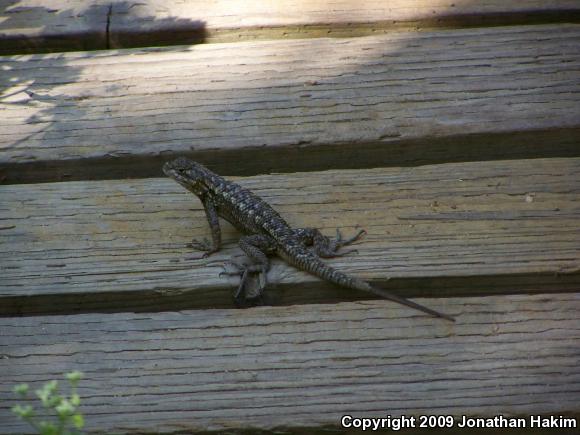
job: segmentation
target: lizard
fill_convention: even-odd
[[[163,164],[163,173],[171,178],[198,197],[203,205],[211,233],[211,240],[193,241],[190,246],[203,252],[204,259],[221,248],[221,231],[219,221],[220,217],[230,222],[233,226],[244,234],[239,241],[239,246],[253,263],[246,265],[233,264],[238,270],[229,274],[241,275],[240,284],[234,296],[236,301],[246,295],[245,290],[249,274],[258,274],[259,287],[257,291],[258,296],[262,294],[267,284],[267,273],[270,268],[269,256],[276,254],[291,265],[336,285],[373,294],[431,315],[453,321],[451,317],[372,285],[364,280],[346,274],[324,263],[321,258],[329,258],[341,256],[353,252],[353,250],[338,252],[339,249],[358,240],[366,231],[361,230],[351,238],[343,239],[338,228],[336,240],[325,236],[316,228],[293,228],[264,200],[249,190],[234,182],[227,180],[201,164],[182,157]]]

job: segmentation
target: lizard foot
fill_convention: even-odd
[[[238,288],[234,294],[234,300],[239,301],[243,295],[243,299],[255,299],[261,296],[266,286],[266,270],[264,266],[260,264],[245,266],[241,267],[236,264],[236,267],[240,267],[240,270],[236,274],[241,274],[241,279]],[[249,278],[249,274],[254,274],[258,273],[258,288],[250,292],[247,291],[247,283]]]
[[[343,239],[342,234],[338,228],[336,231],[336,239],[331,239],[327,237],[324,237],[323,241],[318,244],[316,251],[318,255],[325,258],[341,257],[350,254],[359,252],[355,249],[352,249],[338,253],[338,250],[342,247],[353,243],[361,238],[366,232],[365,230],[361,230],[355,235],[347,239]]]
[[[337,235],[336,238],[333,242],[336,248],[334,249],[338,249],[342,247],[353,243],[358,240],[366,234],[366,230],[363,229],[359,230],[359,232],[353,236],[347,239],[343,239],[342,235],[339,229],[337,227],[336,232]]]
[[[190,242],[187,246],[195,250],[203,252],[202,258],[206,258],[217,251],[213,246],[211,242],[206,238],[201,241],[195,240],[195,239]]]

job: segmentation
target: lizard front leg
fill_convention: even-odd
[[[317,228],[300,228],[294,230],[297,237],[307,246],[314,246],[314,249],[317,255],[323,258],[339,257],[357,251],[353,249],[340,253],[336,252],[342,247],[350,244],[360,239],[367,232],[364,230],[360,230],[357,234],[352,237],[344,240],[339,230],[336,230],[337,235],[335,240],[323,235]]]
[[[213,203],[209,197],[202,199],[207,220],[210,228],[212,240],[211,242],[206,238],[202,241],[192,240],[189,246],[193,248],[204,252],[203,258],[205,258],[219,250],[221,245],[221,231],[219,223],[219,219],[217,211]]]
[[[241,302],[241,295],[247,296],[245,290],[249,273],[259,273],[259,287],[254,298],[261,295],[266,286],[266,275],[270,267],[270,263],[267,255],[275,253],[276,247],[276,243],[270,236],[256,234],[255,235],[245,236],[240,239],[239,246],[253,262],[249,266],[234,265],[239,269],[237,274],[241,274],[241,282],[234,296],[237,302]]]

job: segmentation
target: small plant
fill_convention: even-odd
[[[49,415],[54,413],[56,416],[48,421],[40,420],[32,405],[17,405],[12,408],[12,412],[19,418],[27,422],[37,430],[40,435],[77,435],[84,426],[84,418],[78,410],[80,403],[80,398],[76,390],[78,383],[82,376],[82,372],[74,371],[65,375],[69,382],[71,387],[71,392],[70,397],[60,395],[58,391],[58,382],[54,380],[48,382],[40,389],[35,391],[36,396],[40,399],[43,408],[46,409]],[[28,396],[29,388],[28,384],[21,384],[14,387],[13,392],[23,399]]]

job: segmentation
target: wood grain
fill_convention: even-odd
[[[40,0],[0,0],[0,53],[33,53],[49,51],[102,49],[107,48],[107,24],[109,19],[108,14],[110,1],[100,0],[52,0],[48,2]]]
[[[49,5],[43,0],[2,0],[0,4],[0,53],[30,53],[49,51],[100,49],[169,44],[189,44],[205,42],[237,42],[250,39],[280,39],[374,35],[398,29],[418,30],[423,28],[504,25],[580,21],[580,8],[575,0],[522,0],[513,3],[496,0],[450,2],[446,0],[392,0],[387,3],[381,0],[367,0],[363,2],[355,0],[282,0],[273,2],[238,0],[194,0],[185,2],[181,0],[131,2],[124,0],[51,0]]]
[[[263,197],[295,227],[318,227],[331,237],[339,226],[346,235],[354,233],[358,225],[368,231],[367,237],[356,245],[360,253],[328,261],[336,267],[407,296],[446,296],[511,292],[576,291],[580,282],[580,159],[536,159],[528,160],[437,165],[414,168],[382,169],[257,176],[237,180]],[[228,224],[224,224],[224,249],[207,260],[186,245],[192,239],[210,235],[199,199],[169,179],[148,179],[3,186],[0,190],[0,299],[0,314],[66,312],[156,310],[182,308],[230,307],[238,278],[219,275],[228,259],[245,259],[236,244],[239,234]],[[269,274],[268,304],[287,304],[348,300],[373,297],[325,284],[276,260]]]
[[[426,302],[458,316],[456,324],[428,318],[383,301],[236,310],[211,310],[148,314],[122,314],[8,318],[0,319],[0,352],[0,417],[3,434],[22,434],[25,428],[10,415],[8,408],[14,403],[10,389],[15,383],[28,382],[34,388],[50,379],[61,378],[63,372],[75,369],[85,372],[80,391],[89,433],[187,433],[204,430],[258,430],[329,426],[337,428],[342,415],[385,417],[389,415],[469,415],[483,417],[543,414],[580,416],[579,398],[580,372],[580,294],[558,294],[457,298]]]
[[[462,160],[578,155],[580,150],[580,25],[482,29],[415,34],[409,33],[365,38],[214,44],[176,49],[144,49],[36,56],[5,57],[1,60],[6,72],[0,77],[8,95],[1,102],[0,167],[5,182],[161,176],[159,158],[183,153],[214,166],[222,173],[243,175],[269,172],[416,164]]]
[[[472,26],[507,25],[558,22],[580,22],[580,9],[578,3],[571,0],[553,0],[549,1],[527,0],[510,3],[496,0],[450,2],[446,0],[367,0],[363,2],[356,0],[285,0],[273,2],[234,0],[201,1],[195,2],[149,0],[138,4],[124,3],[113,5],[110,26],[110,47],[121,47],[154,44],[237,42],[245,40],[369,36],[403,29],[416,31],[421,29],[439,27],[454,28]]]

